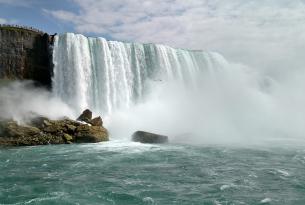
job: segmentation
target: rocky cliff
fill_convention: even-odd
[[[52,66],[51,54],[50,47],[50,36],[47,34],[33,29],[16,27],[9,26],[5,26],[1,25],[0,28],[0,79],[28,79],[33,80],[39,84],[49,87],[51,86]]]

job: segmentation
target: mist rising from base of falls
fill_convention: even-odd
[[[76,112],[80,112],[86,108],[92,109],[96,115],[101,115],[105,123],[105,127],[109,129],[112,139],[121,138],[129,138],[134,131],[143,130],[168,135],[172,142],[197,143],[248,143],[278,139],[304,139],[305,109],[303,109],[305,102],[304,91],[305,85],[304,80],[305,72],[301,70],[288,72],[279,71],[275,76],[266,75],[259,69],[250,68],[242,65],[230,64],[219,53],[176,49],[164,45],[129,43],[111,41],[101,38],[89,38],[82,35],[69,33],[55,36],[53,55],[54,66],[53,93]]]
[[[60,118],[65,116],[70,117],[75,117],[75,113],[63,102],[46,89],[40,88],[34,86],[33,82],[29,81],[14,81],[0,87],[0,120],[14,120],[20,123],[27,123],[33,118],[38,116],[42,116],[47,117],[51,119],[55,119]]]
[[[241,144],[263,143],[272,141],[291,140],[305,140],[305,110],[303,109],[305,102],[305,97],[303,92],[305,84],[301,76],[305,76],[303,71],[293,73],[289,76],[282,76],[280,80],[275,80],[268,76],[263,76],[251,69],[241,65],[233,64],[229,64],[223,69],[212,73],[206,72],[196,78],[196,87],[184,86],[180,81],[162,82],[151,82],[150,87],[153,92],[144,99],[142,103],[137,104],[126,110],[119,110],[106,118],[106,125],[114,138],[125,138],[130,136],[135,130],[143,130],[168,135],[170,138],[171,142],[198,144],[220,143]]]

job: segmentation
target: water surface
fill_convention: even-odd
[[[120,204],[124,205],[133,204],[216,204],[305,204],[305,148],[285,147],[276,146],[272,148],[244,148],[220,146],[197,146],[173,144],[163,145],[145,145],[138,143],[119,141],[112,141],[107,143],[78,145],[42,146],[5,149],[0,148],[0,204],[87,204]]]

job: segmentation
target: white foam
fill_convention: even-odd
[[[284,170],[279,170],[281,169],[277,170],[277,172],[286,177],[290,176],[289,172],[288,172]]]
[[[223,185],[220,187],[221,192],[222,191],[230,188],[236,187],[236,185],[232,184],[229,185],[227,184]]]
[[[94,150],[101,150],[117,152],[132,153],[139,153],[149,151],[157,151],[161,149],[159,145],[149,144],[143,144],[143,143],[121,140],[111,140],[111,141],[94,144],[86,145],[82,145],[83,147],[87,147]]]
[[[262,200],[259,202],[264,204],[267,203],[268,203],[272,201],[270,198],[266,198]]]
[[[145,197],[144,199],[143,197],[143,202],[151,204],[155,203],[154,202],[153,198],[149,197]]]

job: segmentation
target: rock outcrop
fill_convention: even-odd
[[[156,134],[143,131],[136,131],[132,136],[132,140],[136,142],[147,143],[167,143],[168,141],[168,137],[163,135]]]
[[[5,121],[0,122],[0,145],[9,146],[25,146],[40,145],[55,144],[88,143],[93,143],[105,141],[109,141],[107,130],[102,126],[94,126],[77,121],[66,118],[59,120],[51,120],[47,118],[43,117],[37,117],[28,125],[20,125],[16,122],[11,120]]]
[[[0,79],[21,80],[25,79],[32,80],[38,84],[44,86],[51,87],[51,78],[53,74],[52,57],[51,58],[52,53],[50,49],[50,37],[48,34],[38,31],[25,28],[1,25],[0,28]]]
[[[87,110],[84,110],[82,114],[76,119],[79,121],[81,121],[89,123],[89,122],[92,118],[92,111],[89,110],[89,109],[85,109]]]
[[[103,122],[101,117],[100,116],[96,117],[93,120],[92,117],[92,112],[88,109],[87,109],[76,119],[79,121],[81,121],[89,124],[93,126],[103,126]]]

